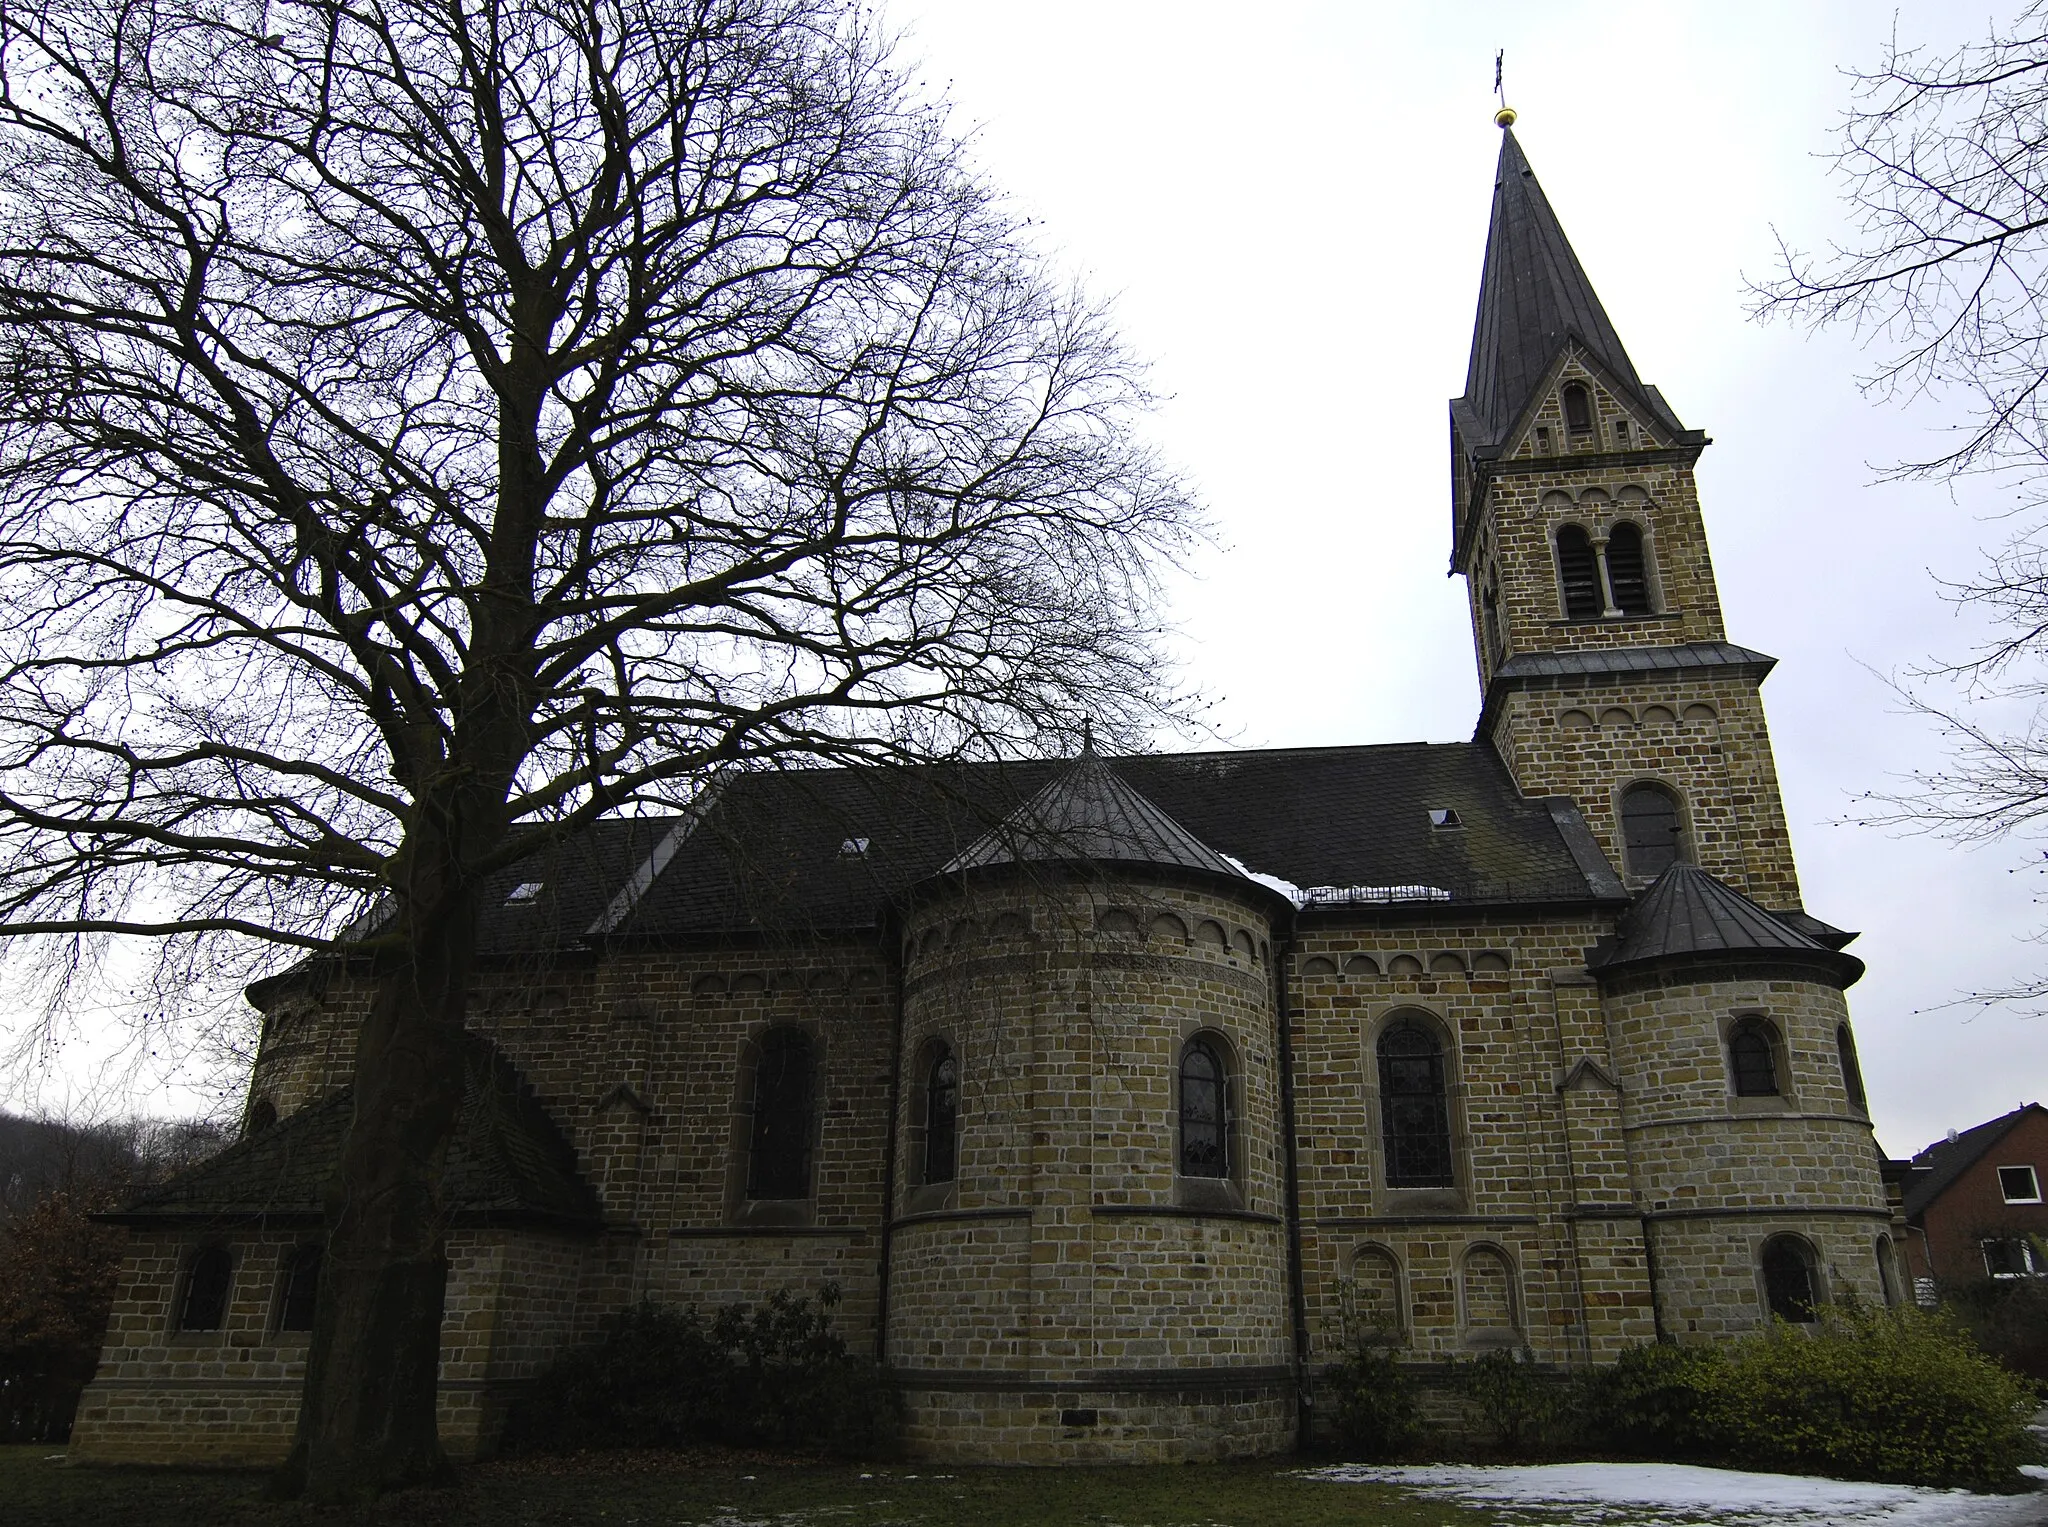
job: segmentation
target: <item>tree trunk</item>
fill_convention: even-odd
[[[354,1070],[354,1113],[328,1207],[328,1240],[294,1448],[274,1483],[274,1493],[325,1502],[361,1501],[403,1485],[445,1481],[450,1471],[437,1432],[436,1395],[447,1270],[442,1176],[467,1086],[463,1024],[474,941],[474,900],[461,879],[452,845],[436,834],[410,861],[412,883],[396,917],[399,949],[379,971],[374,1001],[360,1032]]]

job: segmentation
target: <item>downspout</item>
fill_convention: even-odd
[[[1276,938],[1273,965],[1277,1007],[1278,1047],[1282,1117],[1284,1188],[1297,1407],[1297,1449],[1305,1451],[1313,1439],[1313,1399],[1309,1363],[1309,1341],[1301,1232],[1293,1058],[1290,1038],[1291,1022],[1287,973],[1294,948],[1291,926],[1284,938]]]
[[[886,1366],[886,1338],[889,1309],[891,1255],[894,1213],[894,1185],[899,1119],[902,1050],[906,1016],[907,961],[901,955],[902,942],[899,936],[896,966],[896,990],[892,1027],[891,1068],[889,1078],[880,1228],[876,1328],[874,1353],[876,1364]]]

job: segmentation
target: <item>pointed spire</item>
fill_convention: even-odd
[[[1465,393],[1456,405],[1468,448],[1499,445],[1513,426],[1561,348],[1574,339],[1618,382],[1650,403],[1675,432],[1683,428],[1641,382],[1614,328],[1511,130],[1512,115],[1503,110],[1502,140]]]
[[[1143,864],[1197,870],[1243,881],[1242,872],[1124,781],[1093,751],[1092,736],[1085,734],[1081,755],[1025,804],[942,867],[941,875],[1006,863],[1063,861],[1098,864]]]

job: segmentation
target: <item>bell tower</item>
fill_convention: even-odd
[[[1452,571],[1466,578],[1483,702],[1477,736],[1494,744],[1526,795],[1571,795],[1610,858],[1634,888],[1644,886],[1676,858],[1689,861],[1776,911],[1799,911],[1801,902],[1759,689],[1775,660],[1727,640],[1693,470],[1709,438],[1684,426],[1656,388],[1642,382],[1519,145],[1506,110],[1465,393],[1450,402],[1453,491]]]

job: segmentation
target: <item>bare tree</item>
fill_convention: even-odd
[[[149,935],[201,966],[233,939],[324,952],[367,907],[375,977],[289,1486],[328,1499],[441,1473],[433,1404],[443,1292],[441,1169],[462,1093],[459,1054],[480,880],[602,814],[690,798],[712,769],[802,761],[1013,753],[1072,736],[1084,716],[1129,736],[1162,712],[1149,567],[1190,533],[1188,496],[1131,436],[1144,388],[1097,309],[1056,282],[857,8],[817,0],[8,0],[0,17],[0,932],[47,953],[99,935]]]
[[[1903,789],[1867,796],[1865,820],[1969,841],[2035,834],[2048,820],[2048,574],[2048,242],[2048,3],[2036,0],[1983,41],[1942,54],[1889,41],[1878,68],[1849,72],[1853,105],[1843,115],[1831,168],[1849,210],[1849,234],[1818,257],[1781,243],[1782,275],[1752,288],[1757,315],[1790,317],[1814,326],[1848,325],[1879,353],[1864,389],[1884,401],[1963,401],[1968,418],[1942,450],[1889,467],[1894,479],[1987,476],[2018,492],[2008,537],[1982,574],[1944,587],[1947,596],[1988,616],[1998,637],[1962,660],[1929,664],[1893,684],[1905,703],[1940,727],[1954,754],[1950,766],[1915,774]],[[2048,999],[2046,974],[2014,986],[1972,994],[1975,1001]],[[1972,701],[2017,701],[2031,719],[2017,729],[1985,717]],[[1930,698],[1929,681],[1961,687],[1953,703]]]

